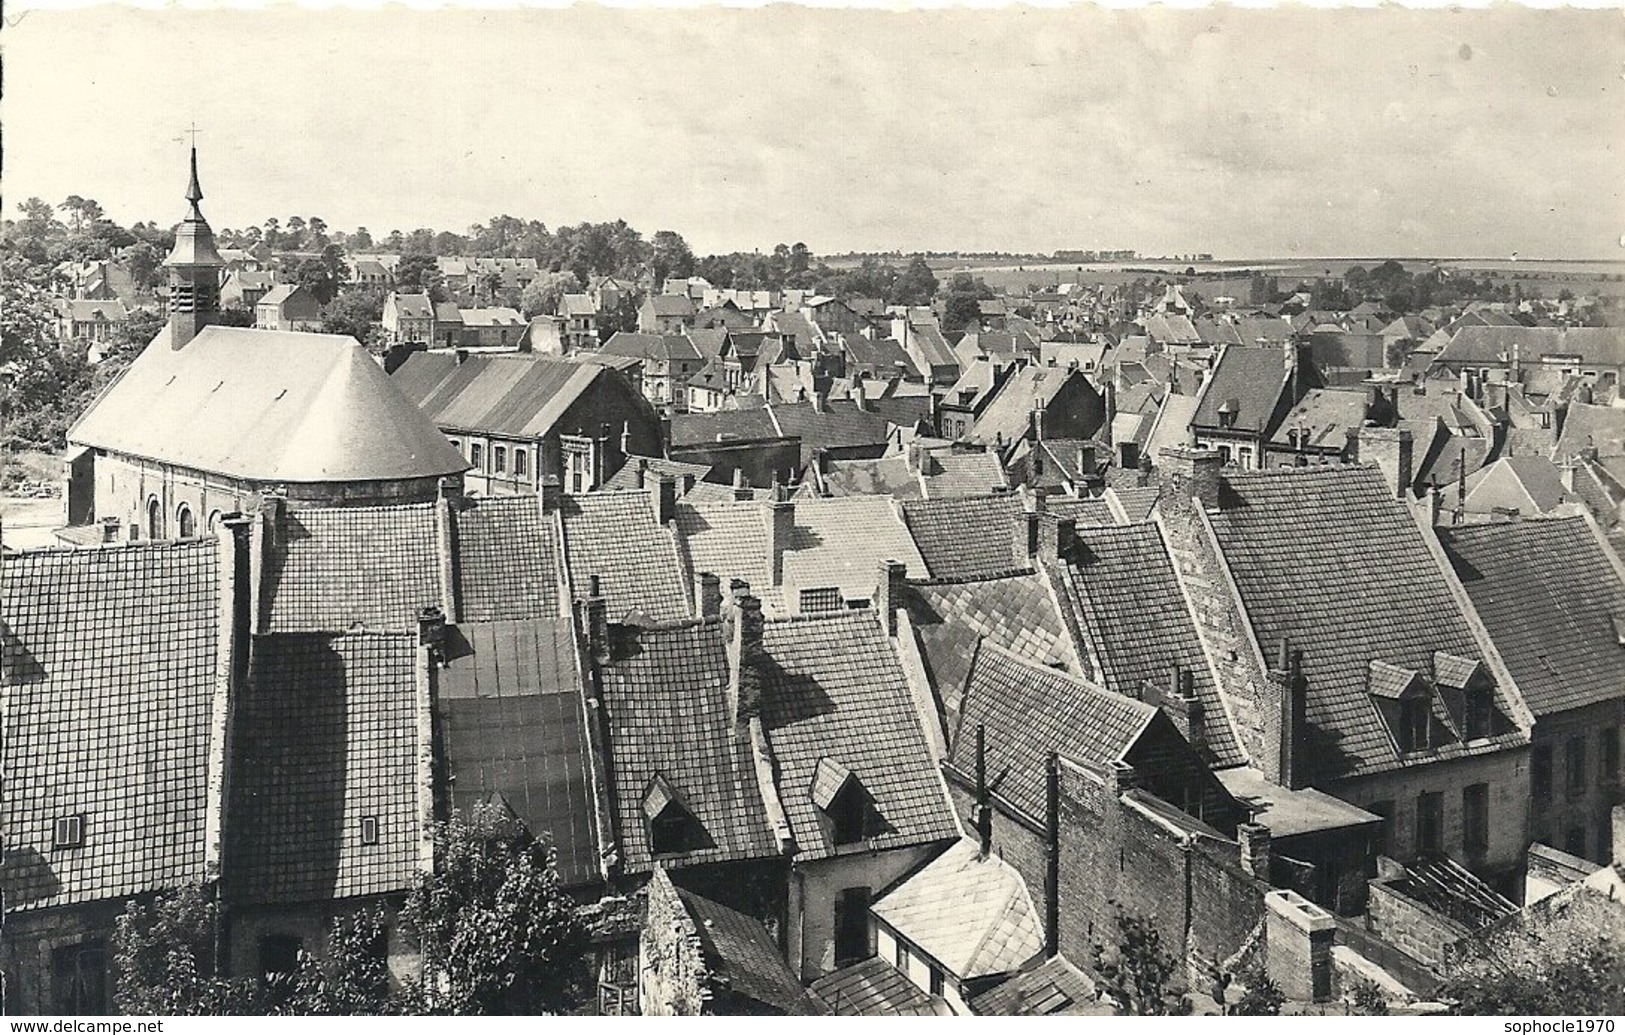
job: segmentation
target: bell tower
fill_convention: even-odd
[[[174,246],[165,263],[168,270],[169,301],[168,305],[171,349],[181,349],[206,326],[218,321],[221,279],[224,263],[216,248],[211,228],[200,211],[199,203],[203,196],[198,180],[196,144],[191,148],[190,179],[186,197],[190,203],[189,213],[177,228]]]

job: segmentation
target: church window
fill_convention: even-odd
[[[492,454],[494,473],[506,473],[507,463],[507,451],[505,447],[499,445],[493,447]]]
[[[163,518],[161,506],[157,498],[153,497],[148,501],[147,514],[148,537],[155,540],[163,538]]]
[[[183,503],[177,508],[177,527],[179,537],[185,539],[193,538],[196,534],[195,520],[192,510],[188,505]]]
[[[513,473],[517,476],[525,476],[528,472],[528,454],[522,449],[515,449],[513,459]]]

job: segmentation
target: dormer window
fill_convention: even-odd
[[[1429,747],[1431,718],[1431,702],[1428,698],[1416,697],[1401,701],[1402,715],[1400,737],[1401,749],[1407,751],[1424,750]]]
[[[704,831],[692,811],[676,790],[662,774],[656,774],[646,790],[643,799],[643,811],[648,824],[650,853],[655,856],[689,853],[705,846]]]
[[[85,842],[85,830],[84,815],[61,816],[55,820],[53,834],[53,849],[71,849],[83,847]]]
[[[1475,660],[1437,650],[1434,654],[1434,681],[1454,720],[1459,723],[1463,741],[1490,737],[1494,732],[1494,682],[1481,663]]]
[[[1419,672],[1375,660],[1370,663],[1368,671],[1368,690],[1401,752],[1425,750],[1432,745],[1432,691]]]
[[[825,757],[820,759],[814,774],[811,795],[813,802],[825,815],[830,822],[833,842],[838,845],[856,844],[877,835],[881,826],[873,800],[860,781],[847,767],[835,759]]]

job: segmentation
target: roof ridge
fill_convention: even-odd
[[[1007,868],[1016,876],[1016,880],[1011,882],[995,921],[988,925],[972,950],[964,959],[968,977],[974,976],[973,969],[996,929],[1002,925],[1003,920],[1013,912],[1013,907],[1017,906],[1022,895],[1027,895],[1029,910],[1031,906],[1031,900],[1026,888],[1024,880],[1000,857],[990,853],[984,858],[980,857],[975,860],[976,864],[991,863],[1002,873]]]
[[[158,539],[120,540],[104,543],[80,544],[54,543],[38,547],[10,548],[0,559],[7,562],[45,556],[63,556],[144,550],[189,549],[201,546],[208,546],[212,552],[219,537],[215,532],[187,539]]]

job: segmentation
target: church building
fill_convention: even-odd
[[[96,400],[68,433],[70,449],[66,462],[67,527],[57,533],[64,542],[80,544],[126,539],[190,538],[213,530],[221,514],[257,509],[261,496],[280,496],[290,508],[371,505],[429,501],[447,477],[459,488],[467,462],[356,340],[348,336],[218,326],[223,261],[198,203],[202,199],[194,147],[187,198],[191,206],[168,257],[169,321],[122,376]]]

